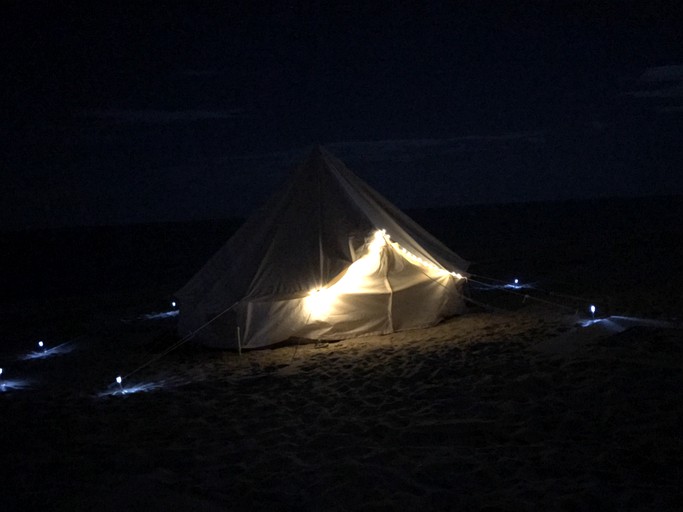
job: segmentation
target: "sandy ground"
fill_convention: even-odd
[[[543,282],[518,294],[472,289],[472,297],[491,308],[473,307],[469,313],[431,328],[320,345],[302,344],[245,353],[210,351],[188,343],[125,379],[126,394],[118,392],[113,380],[161,354],[175,339],[172,318],[143,321],[129,305],[104,309],[79,326],[81,334],[50,341],[51,357],[26,358],[35,347],[13,345],[2,352],[4,387],[0,395],[0,480],[3,485],[1,510],[483,510],[683,510],[683,339],[678,298],[669,292],[680,287],[680,262],[670,243],[657,251],[643,234],[603,247],[601,258],[594,258],[593,238],[580,244],[528,242],[515,248],[516,258],[504,259],[511,246],[477,263],[482,272],[537,268]],[[584,288],[588,301],[600,300],[600,321],[592,323],[583,303],[546,292],[552,286],[572,295]],[[632,266],[642,259],[652,262],[646,287]]]

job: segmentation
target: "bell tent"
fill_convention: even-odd
[[[176,295],[180,307],[179,335],[195,337],[206,345],[223,348],[258,348],[292,339],[335,340],[373,334],[382,334],[434,325],[446,317],[459,313],[464,309],[463,288],[467,263],[394,206],[322,147],[317,147],[291,175],[281,190],[253,215]]]

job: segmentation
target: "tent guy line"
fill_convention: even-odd
[[[533,289],[541,291],[552,296],[565,298],[580,302],[588,303],[593,300],[585,297],[568,294],[564,294],[552,291],[553,290],[539,288],[535,286],[532,286]],[[481,279],[485,279],[494,282],[500,283],[504,285],[503,289],[508,290],[510,289],[510,282],[503,280],[469,272],[469,276]],[[478,283],[490,288],[492,285],[485,283]],[[471,279],[469,280],[473,282],[478,282]],[[529,283],[524,283],[528,286],[529,286]],[[516,283],[519,280],[515,279]]]
[[[508,288],[502,288],[502,291],[521,297],[523,297],[524,301],[529,300],[533,300],[564,309],[576,312],[579,310],[556,302],[550,301],[533,296],[529,294],[523,294],[515,291]],[[492,286],[485,283],[481,281],[475,280],[470,278],[469,280],[472,282],[482,285],[482,286],[491,288]],[[499,286],[494,288],[499,289]]]
[[[194,331],[187,334],[178,341],[170,346],[159,354],[123,376],[117,376],[116,381],[120,385],[119,379],[124,380],[150,365],[158,361],[170,353],[186,343],[192,340],[197,333],[203,329],[236,306],[237,306],[237,302],[236,302],[218,314]]]

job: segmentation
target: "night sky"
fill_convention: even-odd
[[[259,206],[315,144],[323,144],[398,206],[407,208],[501,202],[683,193],[683,9],[677,2],[559,1],[527,2],[412,2],[363,2],[336,7],[327,2],[283,2],[277,8],[256,2],[220,2],[218,7],[178,7],[90,2],[94,7],[28,7],[24,1],[5,1],[0,8],[2,185],[0,193],[0,229],[200,219],[247,215]]]

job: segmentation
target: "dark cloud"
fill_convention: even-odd
[[[445,138],[413,139],[355,140],[322,142],[328,150],[345,158],[370,162],[402,161],[407,162],[418,160],[428,155],[432,157],[454,153],[480,151],[500,151],[518,144],[528,144],[539,145],[544,143],[544,131],[534,131],[512,132],[501,134],[476,134]],[[283,151],[274,151],[266,153],[253,153],[220,158],[218,162],[245,161],[269,161],[287,165],[304,155],[312,146],[306,146]]]
[[[649,68],[641,75],[640,80],[643,81],[654,81],[658,82],[675,80],[676,81],[683,80],[683,65],[669,65],[665,66],[658,66]]]
[[[79,117],[106,120],[129,123],[161,123],[188,122],[206,120],[235,119],[233,118],[243,115],[243,111],[239,109],[231,110],[187,110],[173,111],[151,110],[90,110],[81,112]]]
[[[208,78],[217,77],[224,75],[224,73],[220,71],[212,69],[189,69],[178,72],[178,76],[189,77],[204,77]]]
[[[497,151],[518,143],[542,144],[543,140],[543,131],[537,131],[512,132],[501,134],[483,135],[477,134],[446,138],[416,139],[403,139],[368,141],[345,141],[333,142],[327,145],[332,150],[352,157],[363,158],[369,161],[398,160],[407,161],[421,158],[426,154],[433,156],[448,154],[458,152],[483,151]]]
[[[683,113],[683,105],[678,105],[676,106],[667,106],[661,107],[660,106],[659,111],[665,113]],[[683,138],[683,134],[679,134],[682,136]]]
[[[664,114],[670,117],[683,112],[683,65],[654,66],[646,69],[635,83],[633,89],[624,93],[624,96],[631,98],[634,103],[631,107],[639,107],[658,114]],[[679,124],[672,125],[662,124],[667,136],[680,140],[680,128]]]
[[[631,91],[626,93],[627,95],[638,98],[683,98],[683,82],[679,85],[645,90]]]

